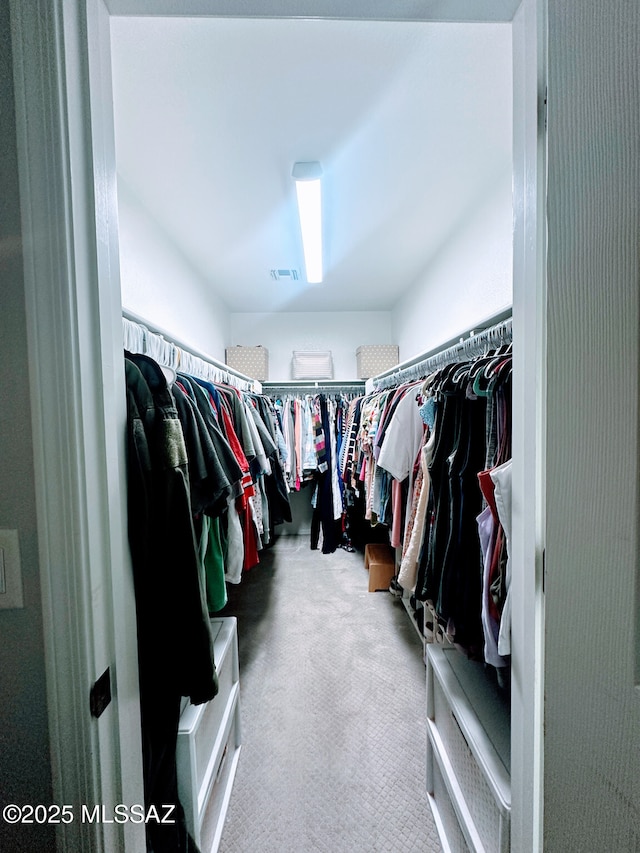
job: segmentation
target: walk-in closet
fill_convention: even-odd
[[[10,49],[0,91],[9,192],[8,246],[11,322],[0,319],[16,401],[0,431],[0,469],[21,467],[15,509],[0,495],[0,626],[9,631],[0,651],[9,738],[0,743],[0,849],[222,853],[345,851],[409,853],[527,853],[639,849],[637,579],[637,396],[627,369],[638,361],[637,202],[637,9],[621,1],[605,13],[594,0],[579,10],[559,0],[406,1],[230,3],[223,0],[65,0],[28,4],[12,0],[0,32]],[[320,245],[309,249],[303,204],[310,199]],[[73,820],[30,822],[27,804]],[[34,724],[17,723],[27,701]]]
[[[148,357],[175,373],[168,379],[185,437],[191,509],[202,561],[208,614],[214,626],[233,629],[233,655],[224,654],[218,695],[210,700],[185,687],[177,739],[178,788],[190,835],[202,850],[278,850],[369,850],[510,849],[510,667],[505,526],[496,514],[484,584],[477,518],[486,503],[477,476],[511,463],[513,81],[511,24],[493,23],[129,18],[111,21],[111,41],[121,283],[132,432],[141,407],[139,370],[154,389]],[[311,160],[321,175],[322,275],[314,283],[296,219],[295,171]],[[161,602],[153,552],[133,561],[137,598],[166,613],[160,633],[171,648],[180,645],[166,627],[178,590]],[[238,457],[229,463],[216,447],[223,474],[207,463],[214,449],[194,438],[191,409],[220,428]],[[460,697],[443,692],[434,712],[435,672],[460,679],[458,693],[466,690],[465,669],[446,662],[457,655],[468,661],[477,696],[464,709],[446,709]],[[155,530],[136,492],[128,520],[156,542],[173,521],[158,509]],[[169,798],[162,771],[149,758],[144,782],[153,803]],[[143,747],[151,757],[166,741],[155,730],[145,736],[143,709]],[[494,702],[500,714],[485,733],[483,705]],[[456,712],[464,735],[446,730],[440,718]],[[498,631],[502,610],[505,653],[498,657]],[[482,615],[494,650],[485,651]],[[142,708],[161,701],[154,688]],[[431,658],[430,645],[451,654]],[[140,667],[154,667],[141,649]],[[484,770],[493,760],[499,781]],[[224,676],[233,657],[234,677]]]

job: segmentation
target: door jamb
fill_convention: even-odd
[[[31,378],[40,555],[54,798],[60,803],[124,802],[142,790],[135,669],[131,664],[133,601],[124,512],[123,443],[116,436],[124,421],[122,346],[118,281],[117,226],[110,89],[108,33],[109,11],[103,0],[11,0],[30,369]],[[523,217],[514,224],[520,231],[523,269],[514,271],[514,329],[520,343],[514,355],[514,373],[538,389],[521,400],[536,429],[515,423],[514,443],[528,449],[544,439],[541,411],[544,368],[544,169],[538,131],[530,126],[532,105],[529,100],[521,173]],[[534,467],[514,468],[514,487],[521,491],[534,473],[534,504],[520,521],[523,565],[531,574],[527,582],[539,605],[533,624],[537,643],[517,681],[522,708],[533,697],[534,714],[521,738],[515,737],[513,849],[523,849],[533,837],[541,847],[541,816],[517,799],[533,796],[541,809],[541,646],[542,452],[538,449]],[[523,25],[531,37],[521,68],[528,98],[536,97],[536,128],[541,119],[539,104],[545,75],[543,37],[545,0],[522,0]],[[76,823],[59,827],[59,849],[114,850],[124,846],[122,831]],[[116,711],[97,722],[88,715],[88,689],[105,665],[114,665]],[[302,17],[299,2],[274,2],[277,17]],[[144,0],[110,0],[111,10],[140,7]],[[206,3],[208,16],[223,14],[224,0]],[[515,628],[514,647],[522,649],[524,628]],[[139,836],[130,836],[125,849],[142,849]],[[181,15],[189,3],[175,4]],[[107,643],[95,643],[99,631]]]

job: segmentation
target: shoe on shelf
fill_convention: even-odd
[[[404,593],[403,587],[398,583],[397,578],[393,577],[391,581],[389,587],[389,592],[395,597],[401,598]]]
[[[423,607],[419,607],[413,611],[413,617],[420,633],[424,636],[425,632],[424,617],[424,611]]]
[[[429,621],[424,622],[423,634],[427,643],[434,643],[436,640],[436,636],[434,630],[433,622]]]

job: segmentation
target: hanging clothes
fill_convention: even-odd
[[[189,486],[193,526],[208,590],[223,589],[223,583],[240,583],[243,573],[259,562],[259,551],[272,540],[275,525],[292,520],[279,444],[283,439],[274,409],[266,397],[243,392],[239,388],[177,371],[170,393],[181,424],[189,468]],[[207,598],[209,613],[220,610],[221,594]],[[205,516],[210,520],[219,519],[218,534],[214,539],[212,524],[204,525]],[[161,345],[159,351],[174,357],[176,347]],[[200,360],[186,359],[188,363],[199,364]],[[216,553],[221,547],[222,562]]]
[[[285,446],[282,468],[285,478],[284,487],[297,491],[312,484],[311,496],[312,516],[310,545],[314,549],[319,547],[321,536],[323,553],[331,553],[341,545],[349,546],[348,527],[348,515],[355,502],[352,493],[347,495],[340,468],[341,455],[353,395],[343,393],[311,395],[293,391],[273,398],[272,405],[276,421],[282,424],[281,439]]]
[[[431,381],[431,391],[435,404],[435,444],[429,471],[431,487],[428,509],[429,527],[425,533],[416,586],[417,598],[433,604],[439,619],[451,638],[471,655],[499,668],[507,663],[497,651],[497,633],[505,600],[496,600],[495,592],[504,576],[502,568],[505,543],[503,529],[486,487],[486,478],[492,469],[486,467],[510,451],[510,354],[490,386],[480,387],[478,377],[486,365],[487,358],[444,369]]]
[[[206,702],[217,694],[218,684],[204,586],[192,517],[186,446],[175,403],[159,365],[146,356],[127,354],[125,362],[127,417],[128,530],[133,570],[136,607],[145,808],[175,805],[176,823],[169,825],[150,823],[146,826],[148,846],[155,851],[185,851],[196,848],[188,837],[177,789],[176,748],[181,696],[189,696],[194,704]]]
[[[422,547],[427,520],[427,510],[430,486],[429,466],[432,458],[435,441],[435,432],[430,434],[426,433],[427,440],[423,445],[420,456],[420,468],[421,476],[417,476],[416,487],[416,494],[414,498],[414,509],[410,525],[405,536],[405,544],[398,577],[398,582],[403,589],[414,591],[416,582],[420,552]]]
[[[499,519],[505,534],[505,546],[507,555],[504,578],[505,597],[501,616],[498,640],[498,653],[502,656],[510,655],[511,651],[511,546],[512,470],[512,459],[491,470],[490,475],[495,487],[495,498]]]
[[[507,347],[467,361],[450,361],[417,383],[368,393],[351,412],[339,465],[343,481],[356,480],[365,492],[365,516],[371,525],[386,528],[389,542],[401,553],[397,584],[434,608],[441,627],[471,657],[480,658],[498,669],[508,665],[510,612],[510,541],[506,532],[510,524],[511,384],[511,349]],[[485,483],[491,483],[492,504],[487,502]],[[354,431],[355,412],[359,413],[359,424]]]
[[[134,577],[140,589],[140,616],[143,659],[152,671],[162,671],[162,679],[173,683],[195,702],[206,701],[215,694],[216,684],[208,616],[203,606],[204,592],[192,515],[186,444],[174,400],[160,367],[148,356],[127,354],[126,363],[129,440],[128,469],[129,538],[134,562]]]

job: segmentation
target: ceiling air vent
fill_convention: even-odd
[[[270,274],[272,279],[278,281],[283,280],[298,281],[300,277],[299,271],[296,269],[271,269]]]

